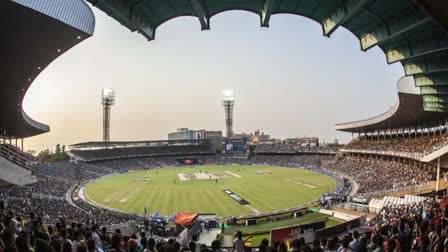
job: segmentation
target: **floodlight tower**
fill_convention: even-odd
[[[234,94],[234,90],[224,90],[223,92],[222,90],[223,98],[222,104],[223,104],[225,111],[226,133],[226,137],[228,138],[233,136],[233,108],[235,104]]]
[[[102,93],[103,116],[103,141],[105,142],[109,142],[110,140],[110,113],[112,105],[114,105],[115,99],[115,93],[112,89],[108,88],[103,88]]]

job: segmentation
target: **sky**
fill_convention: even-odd
[[[292,15],[276,15],[271,17],[270,28],[261,28],[258,16],[249,12],[235,11],[221,13],[211,19],[211,30],[201,31],[198,19],[191,17],[181,17],[169,21],[158,28],[155,40],[148,42],[142,35],[132,32],[95,8],[96,22],[95,34],[58,58],[41,73],[28,91],[23,104],[25,111],[35,120],[50,125],[50,132],[24,141],[26,150],[53,149],[57,143],[68,145],[81,142],[102,140],[102,118],[101,91],[104,86],[116,90],[116,101],[111,113],[111,140],[158,140],[167,139],[167,134],[183,127],[194,129],[221,130],[225,132],[224,110],[221,104],[221,90],[233,89],[235,93],[234,131],[249,133],[259,129],[275,138],[315,136],[326,142],[339,141],[345,143],[351,139],[351,135],[333,130],[334,124],[362,119],[377,115],[389,109],[397,100],[397,82],[404,73],[400,64],[388,65],[383,52],[377,47],[362,53],[358,40],[349,32],[343,28],[338,29],[330,38],[324,37],[319,24],[306,18]]]

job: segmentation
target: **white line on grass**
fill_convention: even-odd
[[[249,205],[244,205],[247,207],[253,212],[256,214],[260,214],[261,212],[257,209]]]
[[[317,188],[316,186],[307,184],[292,180],[286,179],[285,180],[285,181],[300,185],[307,186],[305,187],[313,188],[313,189]]]
[[[226,173],[234,177],[241,178],[241,176],[232,172],[228,171],[224,171],[224,173]]]

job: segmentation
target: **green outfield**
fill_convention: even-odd
[[[315,200],[322,194],[335,189],[337,181],[325,175],[301,169],[260,166],[246,166],[232,165],[230,166],[206,166],[165,168],[127,173],[103,178],[86,186],[86,194],[90,200],[105,206],[132,212],[143,212],[145,206],[149,213],[158,212],[165,216],[171,215],[176,212],[187,212],[216,213],[220,216],[234,216],[260,213],[294,207]],[[242,205],[225,193],[224,190],[230,190],[251,204]]]

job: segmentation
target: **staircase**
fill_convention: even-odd
[[[32,156],[11,145],[4,143],[0,141],[0,179],[8,183],[21,186],[38,182],[37,181],[37,177],[32,175],[32,167],[37,164],[37,160]]]

